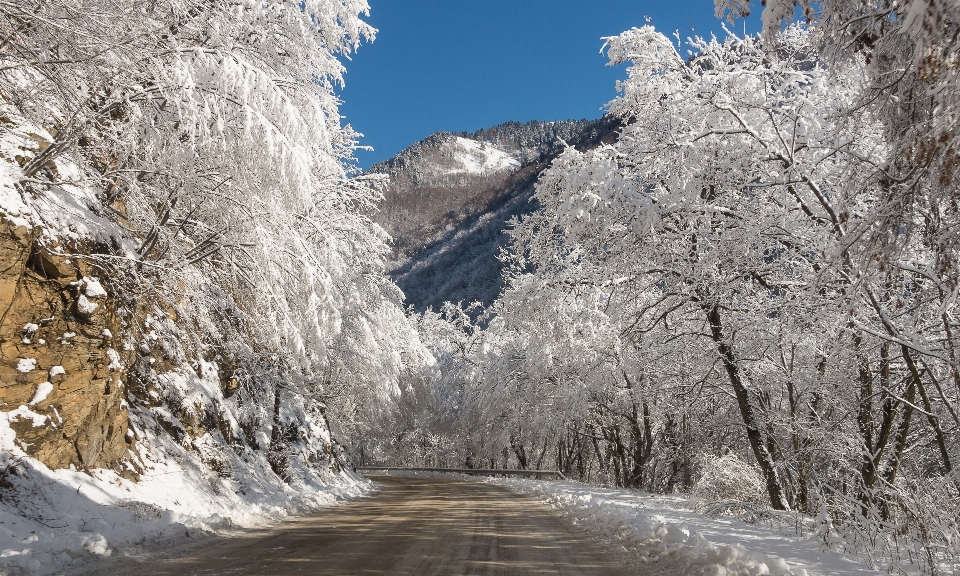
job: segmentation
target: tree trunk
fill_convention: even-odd
[[[736,396],[742,420],[745,426],[748,440],[766,481],[767,490],[773,508],[780,510],[790,509],[774,459],[768,449],[761,432],[760,424],[750,399],[745,380],[731,346],[725,339],[718,305],[713,305],[707,311],[707,316],[710,323],[712,337],[717,346],[718,352]]]
[[[281,394],[281,387],[275,384],[274,401],[273,409],[270,446],[268,452],[268,461],[273,471],[286,482],[289,478],[286,446],[283,443],[283,436],[280,416]]]
[[[646,464],[652,449],[652,436],[649,409],[645,400],[642,404],[642,427],[640,422],[641,418],[636,404],[633,405],[633,414],[632,429],[634,446],[633,465],[629,479],[629,487],[636,488],[642,488]]]
[[[522,470],[526,470],[528,466],[526,451],[522,443],[518,440],[518,436],[515,434],[510,434],[510,444],[511,448],[518,460],[519,468]]]
[[[625,370],[623,374],[627,389],[631,391],[632,398],[630,424],[633,445],[632,464],[628,474],[625,469],[625,487],[638,488],[642,487],[646,463],[652,448],[652,434],[649,409],[647,402],[643,400],[638,404],[636,398],[638,393]],[[642,418],[640,406],[642,404]]]
[[[863,443],[863,450],[860,473],[862,485],[860,499],[864,515],[874,505],[874,497],[872,491],[879,476],[880,463],[892,432],[897,413],[898,404],[888,392],[883,392],[884,400],[882,404],[882,419],[878,430],[876,429],[873,414],[873,374],[869,367],[868,361],[861,351],[862,340],[859,333],[854,337],[854,344],[858,354],[860,385],[860,401],[858,417],[858,425]],[[890,381],[889,343],[884,342],[880,349],[880,382],[882,390],[889,391]]]
[[[601,433],[596,425],[591,428],[591,439],[598,462],[598,473],[606,482],[607,474],[607,468],[604,456],[601,450],[597,434]]]
[[[812,467],[810,461],[810,457],[808,453],[809,439],[806,433],[801,434],[799,418],[799,397],[791,379],[786,382],[793,431],[791,436],[794,453],[797,462],[796,481],[796,492],[794,496],[794,508],[808,513],[810,504],[808,490]]]
[[[275,386],[274,403],[272,414],[271,440],[270,445],[270,450],[275,450],[279,445],[281,438],[280,407],[281,405],[281,389],[279,385]]]
[[[915,399],[916,391],[915,380],[911,378],[911,383],[904,398],[904,410],[902,419],[894,441],[893,452],[886,466],[884,477],[885,483],[890,486],[894,484],[907,443],[913,411],[913,406]],[[890,509],[885,500],[882,509],[882,516],[884,520],[888,520],[890,516]]]
[[[539,454],[535,465],[535,469],[539,470],[543,468],[542,467],[543,460],[547,451],[548,443],[545,439],[541,450]]]
[[[932,405],[927,394],[919,372],[907,346],[901,344],[901,349],[904,360],[913,378],[924,405],[924,409],[927,413],[927,419],[932,429],[934,430],[937,443],[941,456],[945,475],[949,475],[952,471],[952,466],[946,446],[946,440],[938,417],[934,414]]]

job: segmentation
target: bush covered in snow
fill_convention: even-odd
[[[749,503],[765,503],[763,478],[755,466],[750,465],[732,451],[721,457],[703,453],[699,460],[699,474],[691,490],[692,496],[706,502],[725,501],[733,501]]]

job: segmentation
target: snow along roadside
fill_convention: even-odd
[[[815,534],[800,537],[792,533],[784,534],[772,528],[721,517],[715,518],[692,511],[690,502],[682,497],[654,495],[630,490],[598,488],[573,482],[541,481],[512,478],[493,478],[486,481],[513,489],[544,502],[576,525],[619,544],[634,560],[639,572],[661,575],[748,576],[834,576],[860,574],[879,574],[858,563],[856,559],[833,552],[821,552],[821,543]]]
[[[198,463],[192,453],[183,453],[180,459],[162,459],[151,453],[151,445],[143,445],[144,472],[138,482],[132,482],[107,469],[75,470],[70,469],[52,470],[29,456],[14,442],[15,435],[8,422],[9,414],[0,412],[0,576],[61,574],[72,570],[95,571],[98,561],[122,561],[123,556],[153,553],[202,541],[204,537],[244,528],[259,528],[299,515],[368,495],[376,489],[372,483],[353,472],[328,472],[309,469],[295,470],[296,482],[285,483],[271,474],[265,461],[245,463],[238,456],[231,478],[216,477]],[[245,457],[265,459],[260,453],[249,453]]]

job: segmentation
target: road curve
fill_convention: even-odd
[[[246,575],[269,576],[292,575],[335,575],[339,576],[406,575],[542,575],[617,576],[629,573],[616,554],[612,554],[586,534],[564,523],[543,505],[501,487],[480,483],[410,476],[370,476],[383,486],[378,495],[283,524],[266,534],[213,540],[173,558],[128,559],[114,571],[104,570],[98,574],[175,575]]]

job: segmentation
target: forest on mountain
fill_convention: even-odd
[[[605,143],[615,142],[622,120],[609,115],[597,120],[518,123],[514,122],[459,136],[486,143],[513,155],[518,161],[494,174],[474,175],[475,184],[451,183],[446,177],[428,176],[451,170],[455,163],[449,150],[424,154],[423,147],[442,148],[455,140],[440,134],[413,145],[387,162],[374,166],[370,171],[385,170],[391,179],[385,190],[381,209],[374,217],[392,236],[395,257],[387,264],[390,276],[403,292],[406,304],[423,313],[428,307],[440,309],[446,302],[472,304],[470,315],[478,318],[502,293],[504,284],[503,265],[499,256],[509,245],[508,229],[512,219],[535,212],[539,206],[533,197],[539,174],[568,146],[585,151]],[[414,183],[411,174],[418,174],[422,184]],[[424,160],[446,155],[446,161]]]
[[[417,254],[430,245],[440,244],[447,233],[459,227],[472,216],[495,210],[493,206],[515,196],[519,172],[530,172],[530,166],[546,162],[568,144],[610,132],[609,119],[592,121],[510,122],[473,133],[438,132],[410,146],[388,160],[372,166],[366,173],[386,175],[388,179],[383,190],[384,200],[374,218],[392,236],[394,261],[399,262]],[[462,164],[466,151],[462,145],[470,142],[477,143],[489,154],[506,155],[512,162],[503,165],[469,169]],[[484,150],[477,151],[482,158]]]
[[[765,0],[761,36],[677,42],[647,25],[604,40],[609,63],[628,67],[607,117],[598,122],[511,123],[469,134],[437,134],[364,175],[352,168],[358,135],[341,121],[336,89],[343,81],[343,59],[373,36],[366,0],[229,1],[11,0],[0,3],[0,375],[0,511],[19,517],[30,534],[6,527],[0,537],[37,542],[44,560],[18,552],[1,560],[17,569],[52,572],[115,545],[144,543],[143,517],[181,533],[184,525],[228,525],[318,505],[327,493],[359,495],[370,487],[352,471],[361,464],[554,469],[586,483],[690,495],[713,513],[766,518],[785,510],[816,521],[824,547],[861,554],[873,567],[893,572],[949,573],[960,561],[960,344],[957,299],[960,294],[960,5],[954,0]],[[734,21],[758,7],[745,0],[717,0],[718,16]],[[398,283],[421,304],[408,309]]]

